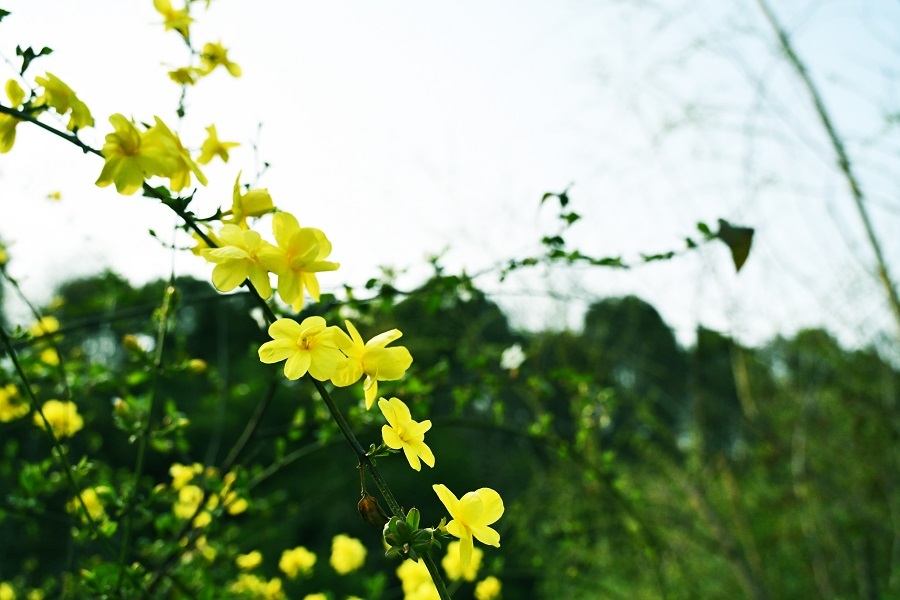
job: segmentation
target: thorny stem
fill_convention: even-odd
[[[405,519],[405,514],[385,481],[353,433],[343,415],[322,383],[311,378],[348,443],[362,465],[369,473],[392,512],[396,516]],[[145,181],[142,188],[146,194],[159,200],[174,212],[211,248],[217,247],[214,241],[201,229],[192,215],[160,194]],[[81,148],[86,153],[91,153],[102,157],[102,153],[81,141],[77,136],[67,133],[45,124],[28,114],[0,105],[0,114],[7,114],[35,124]],[[452,600],[433,560],[430,555],[426,554],[421,557],[431,575],[441,600]],[[243,283],[264,313],[268,322],[272,323],[277,320],[277,316],[248,279]],[[144,591],[148,594],[159,582],[164,573],[158,573]],[[10,353],[14,352],[4,332],[3,336]],[[206,496],[206,492],[198,508],[197,514],[204,504]],[[84,504],[79,494],[79,500]],[[167,560],[166,567],[171,562]]]

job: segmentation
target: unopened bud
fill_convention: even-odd
[[[361,499],[358,504],[358,511],[364,521],[374,526],[381,528],[389,521],[389,517],[379,505],[377,499],[364,491]]]
[[[203,360],[198,358],[194,358],[189,360],[187,364],[188,370],[196,374],[201,374],[205,372],[208,367],[207,363]]]

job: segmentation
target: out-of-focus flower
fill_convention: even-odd
[[[476,585],[474,593],[476,600],[493,600],[499,597],[501,590],[501,583],[495,576],[490,576],[477,583]]]
[[[79,99],[71,88],[57,77],[47,71],[44,77],[35,77],[35,82],[43,88],[43,92],[36,98],[35,105],[52,107],[60,115],[71,112],[69,121],[66,128],[71,131],[94,125],[94,120],[87,106]]]
[[[332,551],[330,559],[330,564],[338,574],[347,574],[361,567],[364,563],[367,551],[364,545],[357,539],[343,534],[339,534],[332,539]]]
[[[21,121],[11,115],[0,114],[0,153],[5,153],[12,149],[15,139],[16,131],[16,127]],[[23,101],[25,96],[25,92],[15,80],[11,79],[5,83],[5,91],[12,108],[19,108]]]
[[[306,576],[310,574],[317,559],[316,555],[303,546],[299,546],[293,549],[283,551],[279,563],[279,569],[286,574],[289,579],[294,579],[299,574]]]
[[[194,463],[191,465],[185,465],[178,463],[174,463],[170,466],[169,473],[172,477],[172,489],[177,491],[189,483],[194,477],[202,472],[203,468],[200,463]]]
[[[235,63],[228,59],[228,50],[219,42],[215,43],[207,43],[203,46],[200,57],[204,65],[206,73],[212,72],[215,68],[221,65],[234,77],[240,77],[241,73],[241,68]]]
[[[31,325],[28,330],[29,334],[33,337],[39,337],[52,334],[58,331],[60,326],[59,322],[54,316],[45,316],[40,319]]]
[[[61,401],[53,399],[45,402],[42,406],[41,411],[49,424],[54,435],[58,438],[71,437],[83,428],[83,419],[78,413],[76,405],[70,401]],[[43,430],[46,426],[44,419],[37,411],[34,416],[34,423]]]
[[[85,507],[91,520],[95,521],[102,521],[106,519],[106,513],[97,491],[104,493],[109,491],[109,488],[102,486],[95,488],[88,488],[81,491],[80,496],[83,503],[79,501],[77,497],[70,500],[66,505],[66,510],[70,513],[80,515],[81,519],[86,522],[88,519],[84,513]]]
[[[190,16],[187,7],[175,10],[169,0],[154,0],[154,6],[164,19],[165,31],[174,30],[178,32],[186,39],[189,37],[189,28],[190,24],[193,20]]]
[[[235,562],[240,569],[245,571],[249,571],[254,569],[260,565],[262,561],[262,554],[258,551],[252,551],[246,554],[237,555]]]
[[[282,581],[278,578],[266,580],[255,575],[245,573],[238,576],[237,580],[229,587],[230,591],[243,597],[248,597],[260,600],[283,600],[285,596],[282,586]]]
[[[197,162],[201,164],[207,164],[211,161],[213,157],[218,156],[222,161],[227,163],[229,158],[228,152],[232,148],[239,146],[238,142],[224,142],[219,140],[215,125],[211,125],[206,128],[208,135],[207,139],[202,143],[200,153]]]
[[[187,66],[189,67],[179,67],[168,72],[168,75],[172,81],[181,85],[194,85],[204,73],[199,68]]]
[[[0,422],[8,422],[25,416],[30,410],[30,405],[21,399],[18,390],[14,384],[10,383],[0,388]]]
[[[463,566],[461,562],[460,555],[461,542],[455,541],[447,544],[447,551],[441,563],[449,579],[454,580],[458,580],[475,581],[481,563],[484,552],[479,548],[474,548],[468,565]]]
[[[408,559],[397,568],[396,572],[401,581],[402,588],[404,593],[404,600],[439,600],[440,597],[436,589],[429,573],[423,561],[415,561]]]
[[[101,152],[106,161],[96,183],[100,187],[105,187],[114,182],[118,193],[125,195],[131,195],[141,189],[145,178],[153,176],[167,176],[177,168],[177,158],[170,145],[163,142],[159,135],[150,136],[146,133],[142,134],[133,123],[120,114],[114,114],[108,119],[114,128],[113,132],[106,135],[105,142]]]
[[[241,172],[239,172],[233,188],[233,202],[230,211],[225,213],[229,218],[222,220],[245,229],[249,228],[247,217],[258,217],[274,211],[275,207],[267,189],[255,189],[242,193],[240,182]],[[276,255],[281,253],[275,251]]]
[[[170,130],[166,124],[158,117],[154,117],[156,123],[145,134],[146,139],[151,139],[165,147],[168,154],[173,160],[168,171],[161,175],[169,178],[172,190],[177,192],[190,185],[192,173],[202,185],[207,185],[207,180],[182,143],[179,136]]]
[[[520,344],[514,344],[502,352],[500,361],[500,365],[502,369],[513,371],[518,369],[525,360],[526,356]]]

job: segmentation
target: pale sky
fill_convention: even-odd
[[[686,344],[699,323],[753,343],[803,327],[824,325],[850,344],[897,340],[857,214],[805,91],[779,55],[755,1],[411,0],[305,2],[214,0],[208,12],[197,6],[191,35],[197,44],[221,39],[245,74],[234,80],[221,69],[189,91],[187,117],[179,124],[174,113],[180,89],[165,76],[168,68],[185,64],[186,50],[177,34],[164,31],[150,0],[8,0],[2,6],[13,13],[0,24],[0,56],[16,65],[15,46],[52,46],[54,53],[35,62],[25,77],[51,72],[67,82],[90,107],[98,123],[82,137],[98,148],[109,130],[108,115],[119,112],[147,122],[157,114],[196,149],[214,122],[222,139],[242,142],[227,165],[217,161],[204,168],[211,184],[197,192],[194,210],[202,214],[230,204],[232,185],[239,169],[250,182],[262,160],[272,164],[258,184],[269,189],[277,205],[328,234],[341,270],[319,277],[325,290],[361,284],[385,264],[406,271],[400,286],[413,287],[425,274],[424,257],[444,251],[447,268],[479,272],[502,261],[536,252],[541,236],[557,233],[554,208],[537,206],[542,193],[571,187],[572,208],[585,217],[571,231],[571,244],[589,255],[636,255],[678,249],[700,219],[713,225],[718,217],[756,228],[755,246],[742,272],[735,274],[725,247],[718,244],[672,261],[620,273],[604,269],[538,270],[500,282],[490,275],[478,280],[522,327],[580,327],[584,307],[603,296],[635,293],[653,303]],[[10,271],[38,301],[46,301],[55,282],[108,267],[138,283],[176,272],[208,277],[211,267],[189,253],[174,254],[145,234],[150,227],[169,240],[175,218],[157,202],[93,186],[102,162],[24,123],[11,153],[0,156],[0,237],[11,249]],[[823,93],[859,171],[895,281],[900,268],[900,4],[889,0],[773,1]],[[45,199],[53,190],[63,193],[61,203]],[[3,80],[15,74],[7,63]]]

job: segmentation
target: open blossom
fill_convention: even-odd
[[[206,185],[208,180],[191,157],[189,152],[183,145],[178,135],[171,131],[165,123],[158,117],[154,117],[156,123],[146,132],[146,137],[164,146],[168,155],[172,159],[169,170],[161,174],[170,179],[170,187],[176,192],[190,185],[191,175],[195,176],[200,184]]]
[[[241,67],[228,59],[227,50],[219,41],[218,43],[207,43],[203,46],[200,57],[204,65],[206,73],[212,72],[215,68],[221,65],[234,77],[240,77],[241,73]]]
[[[179,67],[168,72],[168,75],[172,81],[181,85],[194,85],[200,77],[204,74],[199,68],[187,66],[189,67]]]
[[[337,573],[342,574],[346,574],[360,568],[364,563],[367,551],[364,545],[357,539],[343,534],[339,534],[332,539],[332,553],[330,559],[330,563]]]
[[[219,140],[215,125],[211,125],[206,128],[208,136],[206,140],[202,143],[200,153],[197,162],[201,164],[206,164],[210,162],[213,157],[217,156],[227,163],[229,158],[228,151],[232,148],[239,146],[238,142],[224,142]]]
[[[53,74],[48,72],[43,76],[34,77],[36,84],[42,87],[44,91],[35,99],[35,106],[47,106],[54,109],[60,115],[71,113],[67,128],[70,132],[94,125],[94,120],[88,108],[76,95],[70,87]]]
[[[389,424],[382,427],[382,434],[385,444],[392,449],[398,450],[402,449],[411,467],[418,472],[421,468],[420,459],[430,466],[434,466],[435,458],[431,450],[424,442],[424,435],[432,426],[431,421],[427,420],[420,423],[413,420],[407,405],[397,398],[387,400],[381,398],[378,405]]]
[[[299,546],[293,549],[283,551],[282,555],[279,562],[279,569],[290,579],[296,578],[298,574],[309,575],[312,571],[317,559],[316,555],[303,546]]]
[[[316,272],[333,271],[339,268],[339,263],[326,261],[332,250],[332,245],[321,230],[308,227],[300,227],[298,220],[291,213],[279,212],[273,216],[273,231],[278,247],[279,252],[266,253],[262,258],[265,267],[278,275],[278,292],[283,301],[291,305],[294,311],[299,311],[304,305],[304,287],[314,300],[318,301],[320,294],[319,284],[316,276]]]
[[[258,352],[260,360],[265,363],[270,364],[286,360],[284,374],[288,379],[295,380],[309,372],[312,377],[320,381],[325,381],[332,377],[343,361],[346,360],[334,343],[334,328],[326,326],[324,318],[317,316],[305,318],[301,323],[285,318],[279,319],[268,328],[268,333],[273,339],[260,347]]]
[[[222,220],[235,225],[248,230],[247,217],[258,217],[276,210],[271,197],[267,189],[255,189],[242,193],[240,182],[241,172],[239,172],[234,184],[232,208],[224,214],[230,217]],[[280,254],[275,248],[274,255]]]
[[[45,402],[42,406],[41,411],[49,424],[52,432],[58,438],[71,437],[83,428],[83,418],[78,413],[76,405],[70,401],[61,401],[53,399]],[[37,411],[34,416],[34,423],[43,430],[46,426],[44,419]]]
[[[273,247],[256,232],[242,229],[235,225],[229,224],[223,226],[216,236],[216,241],[220,244],[220,248],[207,248],[200,251],[202,256],[208,261],[216,264],[212,274],[212,280],[216,288],[224,293],[239,287],[248,277],[262,298],[267,298],[273,294],[268,273],[261,260],[261,255]]]
[[[503,514],[504,508],[502,500],[497,492],[489,488],[481,488],[473,492],[469,492],[459,499],[445,485],[437,484],[432,487],[450,514],[452,520],[446,526],[448,533],[460,539],[460,563],[464,569],[472,561],[473,545],[473,537],[486,544],[499,547],[500,535],[490,525],[497,521]]]
[[[180,9],[175,9],[169,0],[154,0],[153,4],[157,11],[164,17],[165,31],[172,30],[178,31],[185,38],[189,38],[189,28],[190,24],[193,20],[189,15],[187,7]]]
[[[125,195],[131,195],[141,189],[144,179],[155,175],[166,176],[176,169],[177,157],[173,155],[171,147],[161,141],[158,135],[150,135],[149,132],[141,133],[133,123],[120,114],[114,114],[108,119],[114,128],[113,132],[106,135],[105,142],[101,152],[106,161],[96,183],[100,187],[105,187],[114,182],[118,193]]]
[[[396,329],[379,334],[364,344],[361,336],[350,321],[344,321],[350,336],[338,329],[335,335],[336,343],[348,359],[344,366],[332,377],[332,382],[339,387],[349,386],[357,381],[365,373],[364,389],[367,409],[371,408],[378,393],[378,381],[389,381],[401,379],[413,361],[408,349],[402,346],[387,348],[386,346],[401,337],[402,333]]]

